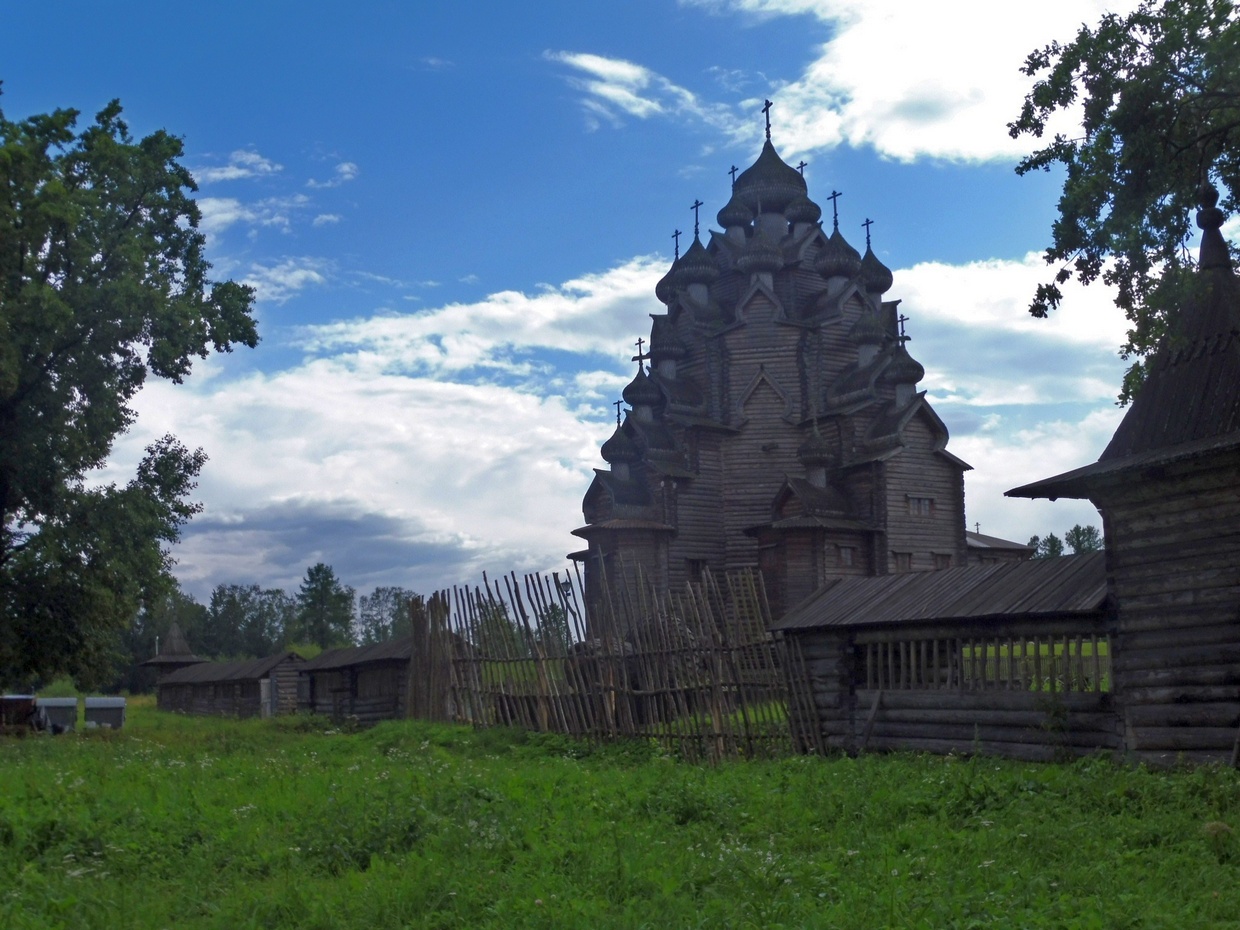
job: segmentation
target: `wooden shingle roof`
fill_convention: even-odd
[[[404,637],[383,642],[354,647],[346,647],[326,651],[300,667],[299,671],[324,671],[378,662],[407,661],[412,657],[413,637]]]
[[[170,673],[160,681],[158,685],[201,684],[252,680],[259,680],[267,676],[276,666],[290,660],[300,664],[303,660],[295,652],[285,651],[264,658],[225,662],[203,662],[178,669]]]
[[[1240,447],[1240,288],[1219,228],[1223,214],[1208,201],[1197,217],[1203,234],[1195,292],[1188,298],[1155,356],[1148,363],[1147,377],[1106,449],[1096,463],[1008,491],[1006,496],[1035,498],[1086,497],[1098,482],[1138,469],[1191,459],[1204,453]]]
[[[902,623],[919,621],[1029,618],[1098,613],[1103,609],[1107,596],[1104,552],[874,577],[844,578],[824,585],[772,625],[773,630],[789,630]]]

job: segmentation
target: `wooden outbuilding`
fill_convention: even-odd
[[[806,677],[789,682],[801,699],[790,701],[794,730],[802,747],[821,751],[912,750],[935,752],[979,752],[1029,760],[1044,760],[1114,748],[1120,745],[1119,725],[1110,689],[1109,612],[1103,553],[1079,555],[875,577],[844,578],[824,586],[773,624]]]
[[[360,725],[370,725],[383,720],[404,718],[409,704],[409,683],[413,638],[407,637],[381,643],[330,650],[305,663],[300,669],[299,704],[302,710],[330,716],[335,719],[355,718]]]
[[[157,669],[161,680],[169,674],[183,668],[204,662],[205,660],[193,654],[183,633],[177,623],[173,621],[166,636],[157,645],[157,654],[140,665]]]
[[[225,662],[200,662],[166,674],[157,684],[157,705],[159,709],[197,715],[217,715],[237,717],[266,716],[296,712],[297,706],[298,669],[306,661],[294,652],[285,651],[260,659]]]
[[[1197,221],[1204,234],[1193,295],[1168,322],[1169,333],[1147,366],[1147,377],[1112,439],[1096,463],[1007,492],[1011,497],[1090,499],[1103,516],[1109,589],[1117,607],[1114,667],[1115,696],[1122,708],[1124,748],[1147,762],[1236,760],[1240,743],[1240,290],[1220,228],[1223,220],[1215,191],[1206,188]]]

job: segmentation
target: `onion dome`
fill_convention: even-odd
[[[814,268],[823,278],[841,277],[851,279],[860,271],[862,263],[860,253],[848,243],[836,228],[814,260]]]
[[[699,238],[695,237],[694,242],[676,264],[675,283],[677,287],[685,287],[691,284],[701,284],[708,285],[714,282],[719,276],[718,266],[702,244]]]
[[[640,406],[653,407],[659,405],[662,400],[662,393],[656,384],[652,382],[643,368],[625,388],[622,393],[623,400],[631,407],[636,408]]]
[[[735,260],[736,267],[744,273],[765,272],[774,272],[782,269],[784,262],[783,252],[778,243],[774,242],[769,236],[760,233],[754,235],[747,243]]]
[[[676,259],[671,266],[668,271],[655,286],[655,292],[656,298],[666,305],[670,305],[675,298],[676,282],[680,259]]]
[[[640,458],[640,452],[635,443],[631,440],[622,426],[617,426],[615,433],[601,446],[601,457],[610,464],[623,463],[636,463]]]
[[[682,341],[678,337],[670,320],[667,316],[654,316],[651,334],[651,341],[649,356],[651,362],[657,365],[660,361],[669,359],[679,361],[685,359],[688,355],[688,350]]]
[[[886,339],[887,334],[884,325],[877,315],[871,312],[863,312],[849,332],[849,338],[855,343],[861,345],[881,345]]]
[[[740,198],[753,212],[781,212],[798,197],[806,195],[807,187],[803,177],[796,169],[783,162],[768,139],[755,163],[737,177],[734,187],[734,198]]]
[[[876,257],[871,248],[867,247],[867,251],[861,261],[861,273],[865,288],[870,294],[883,294],[891,288],[893,281],[892,272]]]
[[[823,214],[820,207],[806,196],[802,195],[789,203],[784,212],[786,219],[792,223],[817,223]]]
[[[752,210],[734,194],[717,215],[717,221],[724,230],[735,227],[746,227],[752,220],[754,215]]]
[[[882,381],[895,384],[917,384],[925,375],[925,368],[910,356],[902,341],[893,352],[890,361],[880,377]]]
[[[832,450],[815,425],[810,435],[797,451],[798,460],[805,466],[822,465],[828,465],[832,457]]]

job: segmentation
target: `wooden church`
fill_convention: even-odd
[[[755,163],[733,177],[731,197],[716,215],[720,229],[700,238],[696,203],[693,241],[654,288],[662,307],[653,317],[648,341],[638,340],[637,370],[624,391],[616,429],[600,450],[608,467],[598,469],[583,501],[585,525],[573,531],[589,545],[571,556],[584,564],[587,601],[596,603],[639,576],[659,589],[738,568],[762,568],[775,617],[832,578],[920,571],[964,565],[968,558],[964,513],[964,462],[947,451],[948,430],[917,386],[925,371],[910,355],[898,300],[886,300],[894,276],[872,251],[868,219],[864,256],[838,230],[838,192],[831,192],[832,228],[826,232],[801,172],[782,160],[771,143],[768,103],[766,141]]]

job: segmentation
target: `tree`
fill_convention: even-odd
[[[195,646],[205,655],[220,657],[264,657],[278,650],[284,639],[286,629],[296,628],[296,601],[280,589],[263,589],[257,585],[220,584],[212,591],[201,645]]]
[[[1034,316],[1044,317],[1062,303],[1061,285],[1074,276],[1086,285],[1100,278],[1116,288],[1116,302],[1131,323],[1121,356],[1132,361],[1120,399],[1126,403],[1143,377],[1142,359],[1154,349],[1196,280],[1187,248],[1191,211],[1204,195],[1203,184],[1223,185],[1225,210],[1234,210],[1240,202],[1240,27],[1232,0],[1146,0],[1129,16],[1106,14],[1095,28],[1082,27],[1073,42],[1052,44],[1029,55],[1022,70],[1036,81],[1017,119],[1007,127],[1013,139],[1025,134],[1041,141],[1054,114],[1080,107],[1084,135],[1072,139],[1060,134],[1019,163],[1018,174],[1063,165],[1066,175],[1046,261],[1061,266],[1052,283],[1040,285],[1029,308]]]
[[[62,110],[13,122],[0,113],[0,646],[0,679],[68,673],[81,677],[104,666],[140,606],[170,589],[168,547],[198,507],[185,501],[206,458],[167,437],[150,447],[135,479],[123,488],[91,484],[90,473],[106,462],[115,438],[135,420],[130,402],[149,374],[179,382],[190,372],[193,358],[257,342],[250,289],[232,282],[209,283],[193,179],[180,162],[182,142],[160,130],[135,143],[114,100],[81,133],[76,132],[77,110]]]
[[[382,642],[411,635],[412,631],[410,609],[413,599],[420,597],[415,592],[398,586],[378,586],[371,595],[359,597],[359,607],[356,640],[360,645]]]
[[[121,635],[121,650],[123,657],[118,673],[108,690],[126,690],[137,693],[151,690],[157,677],[157,671],[141,664],[157,654],[159,643],[165,639],[174,621],[185,635],[192,648],[196,648],[201,639],[201,631],[206,623],[207,609],[191,596],[183,592],[174,581],[165,594],[150,600],[140,609],[134,621]]]
[[[1063,543],[1053,532],[1045,537],[1034,536],[1030,538],[1028,545],[1035,550],[1032,558],[1056,558],[1064,554]]]
[[[331,567],[323,563],[318,563],[308,569],[297,595],[297,630],[299,639],[326,648],[353,644],[354,589],[341,584]]]
[[[1077,524],[1065,532],[1064,542],[1071,551],[1076,554],[1099,551],[1103,549],[1103,540],[1100,532],[1095,526],[1084,526]]]

